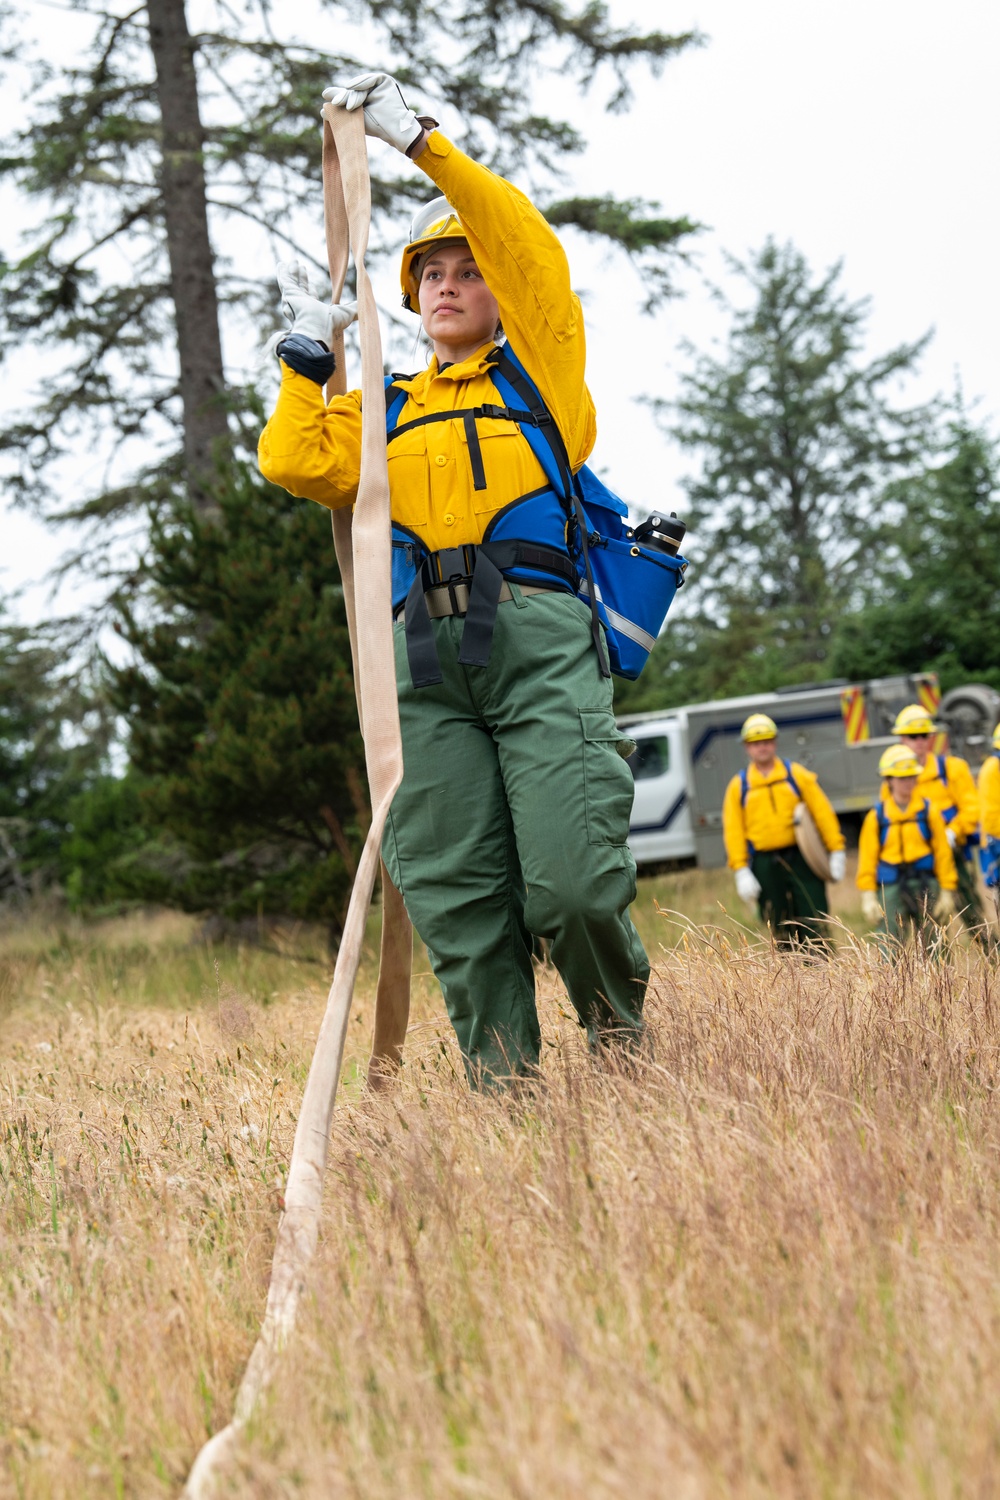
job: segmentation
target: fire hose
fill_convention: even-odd
[[[355,508],[332,512],[334,539],[343,585],[373,816],[353,886],[334,972],[300,1109],[285,1188],[263,1324],[238,1390],[231,1422],[204,1445],[196,1457],[183,1493],[187,1500],[200,1500],[214,1492],[215,1482],[276,1369],[280,1354],[293,1330],[306,1275],[316,1247],[332,1113],[342,1064],[346,1031],[376,874],[382,868],[383,920],[372,1055],[368,1076],[371,1087],[383,1086],[399,1065],[408,1020],[412,933],[401,899],[380,860],[381,833],[403,769],[395,678],[391,602],[391,526],[386,450],[382,351],[376,303],[365,265],[371,214],[370,180],[362,110],[350,112],[328,105],[323,108],[324,211],[333,300],[340,301],[351,252],[356,266],[363,395],[360,485]],[[345,390],[343,333],[334,338],[336,369],[327,394]],[[363,629],[358,629],[358,598],[363,601]]]

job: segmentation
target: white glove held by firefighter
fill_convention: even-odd
[[[842,850],[830,851],[829,860],[831,881],[838,882],[844,878],[846,871],[846,852]]]
[[[369,71],[342,83],[336,83],[323,91],[323,98],[332,104],[350,111],[363,106],[366,134],[382,140],[404,153],[419,137],[424,127],[404,101],[399,85],[389,74]]]
[[[735,871],[735,882],[738,897],[751,906],[757,899],[761,892],[760,884],[749,867],[743,867]]]
[[[946,826],[946,835],[948,843],[952,851],[956,850],[958,846],[958,836],[956,830],[951,826]]]
[[[956,907],[954,892],[942,889],[933,907],[933,916],[938,922],[946,923],[955,915]]]
[[[883,918],[883,910],[874,891],[864,891],[861,895],[861,901],[862,913],[865,921],[872,925],[876,925]]]
[[[281,297],[281,311],[290,322],[290,327],[286,334],[300,334],[322,343],[329,349],[334,335],[345,329],[357,319],[357,303],[332,304],[321,300],[314,295],[307,267],[300,261],[281,262],[276,268],[276,276]]]

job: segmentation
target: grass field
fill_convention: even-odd
[[[435,987],[419,958],[404,1078],[393,1096],[373,1102],[360,1085],[370,1035],[375,933],[359,987],[334,1130],[321,1242],[295,1340],[245,1444],[228,1493],[245,1496],[455,1497],[921,1496],[988,1497],[1000,1491],[1000,1105],[1000,970],[960,943],[945,960],[885,962],[863,942],[851,890],[836,898],[843,925],[836,959],[812,966],[774,953],[743,920],[725,876],[691,872],[645,882],[637,915],[657,968],[648,1004],[654,1055],[628,1078],[589,1060],[552,971],[540,974],[546,1088],[531,1102],[468,1095]],[[0,930],[0,1492],[2,1496],[176,1496],[200,1443],[230,1418],[234,1393],[260,1322],[294,1121],[330,974],[318,935],[302,930],[269,935],[268,947],[206,944],[191,920],[164,913],[87,926],[40,915]]]

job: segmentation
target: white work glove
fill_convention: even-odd
[[[950,847],[953,852],[959,847],[959,841],[957,833],[953,826],[950,825],[946,827],[946,836]]]
[[[942,889],[934,905],[932,914],[939,923],[947,923],[955,914],[956,906],[954,893],[950,890]]]
[[[335,106],[351,111],[363,105],[366,134],[382,140],[405,154],[421,135],[424,126],[406,104],[398,84],[390,75],[380,72],[366,72],[341,84],[334,84],[323,91],[323,98]]]
[[[324,344],[328,350],[332,347],[333,336],[346,328],[357,319],[357,303],[334,304],[322,301],[314,295],[307,266],[299,261],[281,262],[276,268],[276,277],[281,297],[281,311],[290,322],[290,328],[279,337],[284,338],[292,334],[300,334]]]
[[[863,918],[871,925],[875,925],[883,918],[883,910],[874,891],[865,891],[861,892],[861,903]]]
[[[846,871],[846,852],[842,850],[830,851],[829,859],[830,871],[830,878],[832,882],[838,882],[844,878]]]
[[[743,867],[735,870],[735,883],[738,896],[749,905],[755,903],[761,892],[760,884],[749,867]]]

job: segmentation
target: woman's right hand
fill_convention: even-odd
[[[299,334],[323,344],[328,351],[331,347],[334,335],[342,332],[357,319],[357,303],[334,304],[322,301],[313,294],[307,267],[300,261],[281,262],[276,268],[276,277],[281,297],[281,311],[291,321],[287,335]]]

